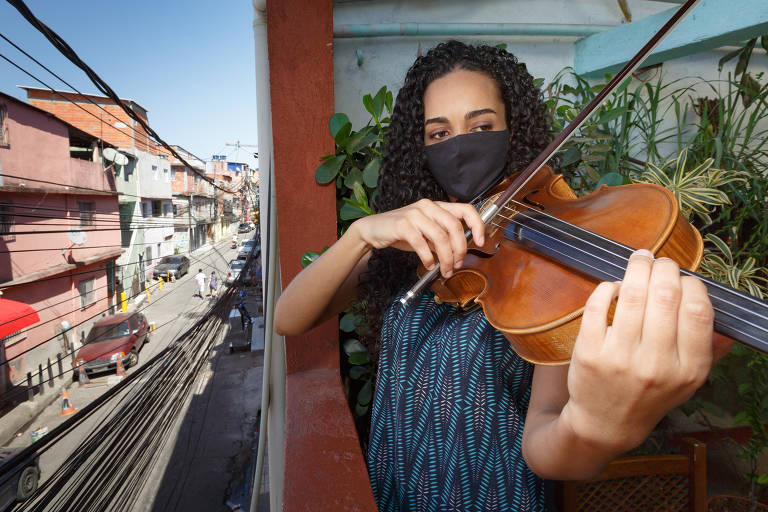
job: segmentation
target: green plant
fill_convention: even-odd
[[[322,162],[315,171],[315,179],[319,184],[326,185],[334,183],[336,188],[339,237],[356,219],[372,214],[372,201],[375,196],[384,140],[392,112],[393,94],[385,87],[381,87],[375,95],[365,94],[362,99],[363,107],[372,117],[361,130],[354,130],[348,116],[343,113],[336,113],[329,119],[329,131],[335,142],[335,153],[321,157]],[[344,355],[341,368],[342,377],[356,421],[359,437],[365,453],[370,420],[370,404],[372,399],[377,366],[374,355],[358,340],[369,333],[361,312],[365,304],[357,304],[346,310],[340,318],[339,324]],[[308,251],[301,256],[302,267],[311,264],[326,248],[319,252]]]
[[[343,113],[336,113],[329,119],[329,130],[335,142],[335,152],[321,157],[323,161],[316,169],[315,178],[318,183],[323,185],[335,182],[339,204],[338,212],[340,236],[354,220],[372,214],[371,203],[377,184],[385,133],[390,121],[393,97],[386,87],[382,87],[374,96],[367,94],[363,97],[363,106],[372,117],[366,126],[358,131],[353,130],[352,125],[347,115]]]
[[[714,158],[708,158],[693,168],[687,165],[688,161],[688,148],[683,148],[676,158],[671,159],[659,166],[647,161],[646,170],[634,181],[657,184],[669,189],[675,196],[685,217],[690,219],[692,214],[697,214],[705,221],[705,225],[710,225],[712,221],[709,215],[714,207],[720,207],[730,203],[728,196],[722,189],[724,185],[738,181],[744,181],[739,172],[712,168]]]

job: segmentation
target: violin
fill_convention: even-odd
[[[613,187],[604,186],[587,196],[577,197],[563,179],[545,164],[576,130],[644,59],[661,40],[700,0],[688,0],[649,42],[524,170],[494,187],[489,194],[475,201],[486,227],[486,242],[483,249],[469,243],[463,266],[449,278],[440,277],[439,262],[429,271],[419,268],[420,280],[400,300],[404,304],[431,284],[436,300],[464,307],[476,304],[482,307],[490,324],[503,333],[521,357],[536,364],[554,365],[567,363],[570,359],[586,301],[599,281],[621,281],[633,248],[650,248],[656,257],[669,257],[679,264],[683,274],[696,276],[704,282],[715,312],[714,330],[768,355],[768,304],[744,293],[694,273],[703,258],[702,237],[680,212],[678,202],[669,190],[653,184],[636,184]],[[464,234],[471,243],[471,230]]]
[[[483,248],[470,244],[462,267],[449,278],[441,278],[432,283],[436,300],[466,307],[477,304],[482,307],[490,324],[503,333],[520,356],[533,363],[549,365],[564,364],[569,362],[586,300],[600,281],[620,281],[634,247],[650,248],[656,257],[675,259],[685,274],[692,275],[703,258],[703,242],[700,234],[681,213],[676,198],[667,188],[651,184],[636,184],[613,187],[603,186],[589,195],[577,197],[561,176],[545,166],[519,195],[496,213],[486,227],[486,242]],[[768,304],[748,295],[702,276],[697,276],[704,282],[715,311],[715,331],[768,354]],[[504,190],[503,182],[480,205],[480,212],[486,211]]]

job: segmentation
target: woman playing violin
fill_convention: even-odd
[[[445,278],[461,267],[467,248],[463,224],[469,228],[478,247],[484,244],[484,225],[470,201],[504,175],[523,169],[551,140],[546,111],[531,76],[512,54],[498,48],[450,42],[440,44],[414,62],[398,95],[387,139],[375,205],[377,214],[357,220],[334,245],[295,278],[280,297],[275,314],[275,329],[282,334],[302,333],[364,299],[370,320],[381,333],[380,361],[373,405],[368,464],[372,488],[380,510],[544,510],[547,506],[544,479],[583,479],[596,475],[611,460],[641,443],[667,411],[686,400],[705,380],[713,362],[713,311],[704,285],[694,277],[681,277],[677,263],[640,249],[631,256],[623,281],[600,283],[587,301],[570,365],[536,366],[519,357],[501,333],[488,324],[482,310],[464,311],[435,301],[432,291],[423,292],[404,307],[397,299],[415,282],[418,263],[429,269],[438,261]],[[609,307],[617,299],[612,325],[608,325]]]

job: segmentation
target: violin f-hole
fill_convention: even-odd
[[[544,212],[545,208],[543,204],[533,200],[531,196],[539,192],[537,188],[528,193],[522,198],[522,202],[540,210]]]

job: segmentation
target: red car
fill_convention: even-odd
[[[87,374],[116,370],[118,357],[122,360],[124,368],[138,364],[138,353],[147,341],[149,334],[149,327],[146,317],[140,313],[120,313],[102,318],[93,325],[83,345],[76,353],[74,379],[78,378],[78,366],[83,367]]]

